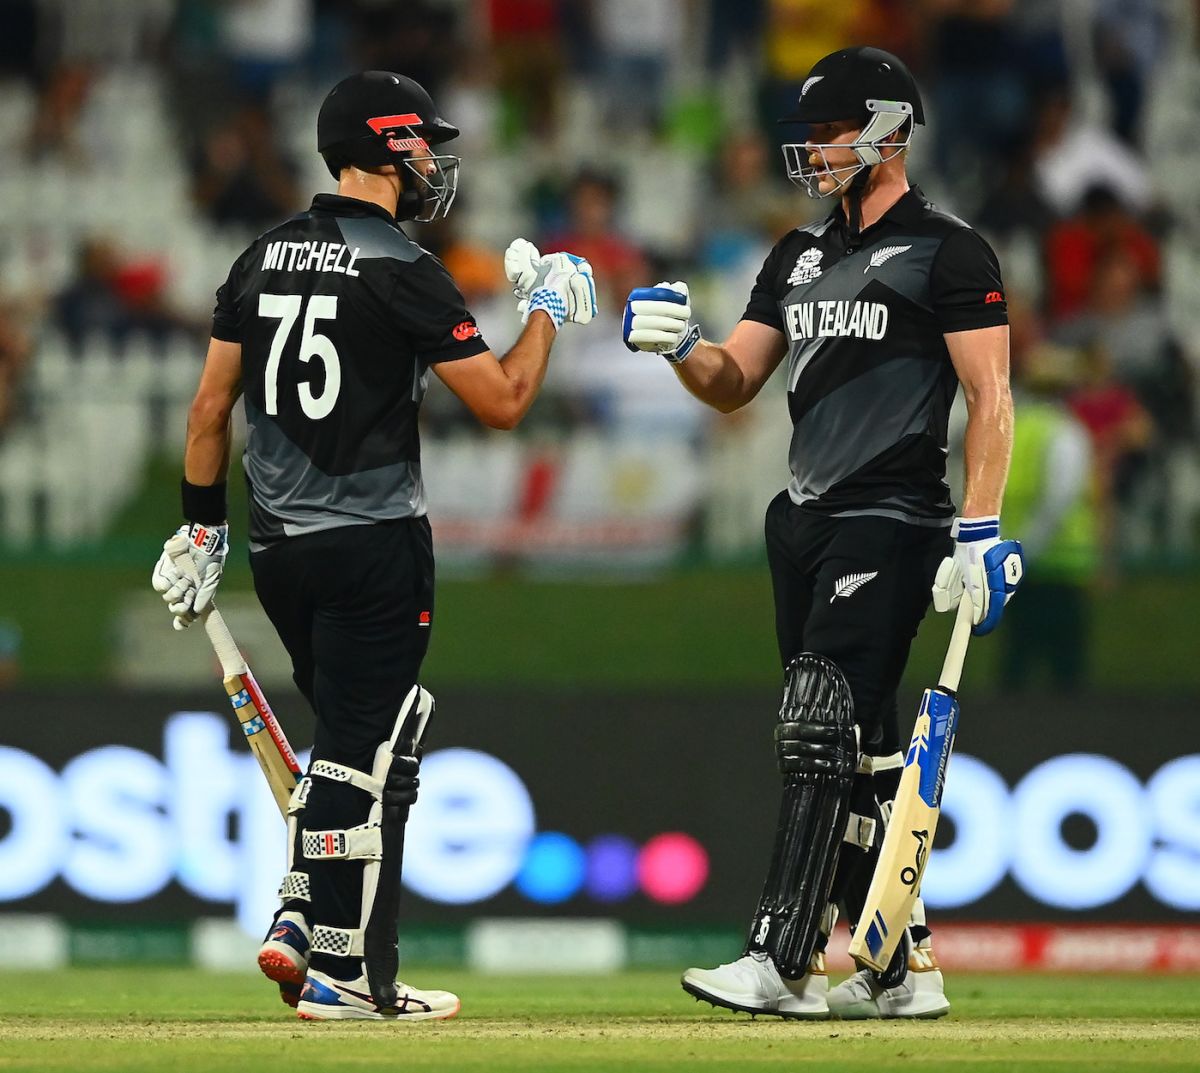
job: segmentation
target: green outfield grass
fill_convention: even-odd
[[[544,1071],[733,1071],[797,1067],[876,1073],[881,1070],[1108,1071],[1200,1069],[1200,978],[957,976],[952,982],[953,1014],[937,1023],[807,1023],[754,1019],[697,1005],[679,989],[673,973],[641,972],[601,978],[487,977],[433,970],[408,972],[414,983],[453,989],[464,998],[463,1012],[453,1021],[404,1025],[298,1022],[257,977],[174,970],[120,968],[6,974],[0,982],[0,1070],[206,1071],[415,1070]]]

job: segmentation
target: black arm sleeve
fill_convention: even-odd
[[[467,310],[463,296],[442,263],[432,255],[426,254],[413,263],[401,265],[392,298],[392,309],[399,321],[399,329],[413,341],[413,348],[420,360],[428,365],[445,361],[466,358],[485,352],[488,348],[471,313]]]
[[[965,227],[953,232],[944,239],[935,256],[931,271],[930,285],[933,308],[944,333],[949,333],[1008,324],[1006,299],[998,261],[992,248],[977,232]]]
[[[755,281],[747,307],[741,319],[761,322],[783,333],[784,327],[779,310],[779,304],[781,296],[778,279],[782,257],[782,242],[775,246],[767,257]]]

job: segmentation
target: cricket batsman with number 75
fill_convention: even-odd
[[[281,904],[258,956],[259,966],[304,1019],[376,1019],[407,1023],[454,1016],[459,999],[446,991],[418,989],[398,980],[397,925],[405,823],[417,793],[422,745],[434,698],[417,683],[434,618],[434,559],[420,464],[417,415],[431,369],[489,427],[513,429],[540,390],[556,334],[566,321],[587,324],[595,313],[595,288],[588,262],[564,252],[544,256],[521,238],[504,255],[526,318],[523,333],[502,359],[491,352],[444,265],[406,236],[402,221],[431,221],[451,209],[457,185],[459,158],[442,153],[442,144],[459,135],[419,84],[398,74],[373,70],[344,79],[326,97],[317,120],[317,148],[338,184],[337,194],[317,194],[310,208],[262,235],[237,259],[217,294],[211,342],[188,424],[181,511],[193,569],[180,569],[166,548],[152,577],[181,630],[207,611],[220,580],[230,541],[226,502],[231,413],[243,397],[249,431],[243,463],[250,494],[249,551],[256,592],[292,660],[295,682],[317,715],[312,760],[288,804],[288,867],[280,889]]]
[[[625,307],[623,335],[629,348],[663,355],[689,392],[724,413],[748,404],[784,360],[793,433],[789,455],[791,481],[767,508],[765,529],[784,688],[774,736],[783,791],[774,847],[742,957],[717,969],[687,969],[682,986],[696,997],[734,1010],[796,1018],[938,1017],[950,1009],[919,898],[903,942],[884,973],[863,969],[831,991],[822,955],[839,912],[853,925],[859,919],[903,766],[895,695],[915,633],[931,601],[942,612],[971,600],[974,634],[993,631],[1022,574],[1020,544],[1001,539],[999,516],[1012,443],[1007,314],[999,267],[988,244],[962,221],[934,207],[906,177],[905,153],[915,127],[925,121],[918,87],[900,59],[877,48],[856,47],[829,54],[813,67],[786,122],[801,133],[784,150],[788,177],[813,197],[836,198],[827,218],[784,235],[766,259],[741,320],[723,344],[703,340],[683,281],[633,290]],[[948,413],[960,384],[967,402],[965,497],[957,518],[945,477]]]

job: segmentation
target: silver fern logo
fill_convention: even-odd
[[[811,248],[801,253],[787,281],[789,286],[795,286],[812,282],[822,274],[819,263],[824,253],[818,248]]]
[[[908,245],[884,247],[876,251],[871,255],[869,263],[864,269],[864,275],[872,268],[878,267],[894,257],[911,249],[911,244]]]
[[[800,98],[802,99],[819,81],[823,80],[824,76],[820,75],[809,77],[804,83],[800,92]]]
[[[838,597],[849,597],[874,578],[878,576],[878,571],[873,571],[846,575],[837,581],[834,593],[830,600],[831,605]]]

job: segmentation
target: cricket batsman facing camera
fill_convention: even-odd
[[[827,218],[784,235],[764,262],[742,319],[722,345],[706,341],[694,324],[684,282],[633,290],[625,307],[624,338],[630,348],[663,354],[689,392],[724,413],[749,403],[785,359],[789,409],[794,428],[789,455],[791,482],[767,508],[765,531],[785,687],[774,735],[783,793],[772,857],[742,958],[711,970],[687,969],[681,983],[691,995],[731,1009],[796,1018],[938,1017],[950,1009],[919,898],[904,941],[884,974],[864,969],[830,990],[822,953],[840,912],[852,926],[859,918],[903,766],[895,695],[914,635],[931,601],[939,612],[971,600],[975,635],[993,631],[1022,574],[1020,545],[1000,538],[999,514],[1011,450],[1013,419],[1009,385],[1007,310],[994,252],[968,225],[934,207],[906,177],[905,151],[924,110],[916,84],[901,60],[877,48],[856,47],[829,54],[814,66],[786,123],[801,125],[802,139],[783,146],[787,175],[811,196],[836,199]],[[945,478],[948,415],[960,383],[967,403],[965,499],[957,519]]]
[[[420,759],[434,699],[418,682],[434,615],[434,559],[420,464],[417,413],[432,369],[488,427],[513,428],[527,412],[543,381],[551,347],[564,322],[588,323],[596,307],[589,263],[565,252],[543,256],[525,239],[514,240],[504,260],[526,318],[523,333],[503,359],[492,354],[444,265],[410,239],[400,223],[444,216],[455,198],[459,159],[440,150],[459,134],[416,81],[389,72],[372,71],[346,78],[328,94],[317,118],[317,148],[339,186],[336,194],[317,194],[310,208],[262,235],[238,258],[218,292],[210,347],[189,417],[182,506],[193,569],[181,570],[165,550],[152,579],[182,629],[210,608],[229,546],[225,489],[233,405],[243,396],[249,432],[243,462],[250,498],[248,542],[256,593],[292,659],[295,682],[316,713],[312,762],[288,804],[288,868],[280,889],[281,905],[259,954],[259,966],[303,1018],[414,1021],[452,1017],[460,1007],[456,995],[398,982],[397,926],[405,823],[417,796]]]

